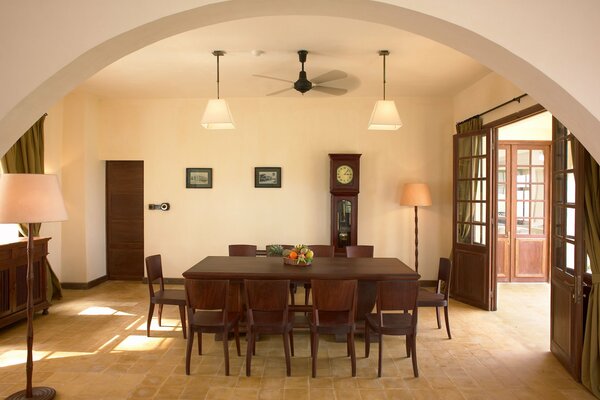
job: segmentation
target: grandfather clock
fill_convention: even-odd
[[[335,246],[335,252],[336,256],[345,256],[345,246],[357,244],[357,223],[360,165],[360,160],[361,154],[329,154],[330,160],[330,182],[331,204],[331,244]]]

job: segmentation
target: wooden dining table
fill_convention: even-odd
[[[358,281],[358,294],[356,319],[358,332],[364,330],[364,315],[373,310],[376,298],[376,282],[383,280],[418,280],[420,275],[396,258],[347,258],[343,257],[323,258],[315,257],[311,266],[284,265],[281,257],[250,257],[208,256],[184,272],[182,276],[186,279],[225,279],[230,280],[231,284],[239,289],[232,288],[230,302],[231,309],[243,311],[241,288],[245,279],[282,279],[308,283],[313,279],[354,279]]]

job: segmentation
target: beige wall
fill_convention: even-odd
[[[361,193],[359,197],[359,243],[374,244],[376,256],[396,256],[410,265],[414,264],[414,231],[413,210],[397,204],[399,186],[411,180],[430,183],[434,206],[420,210],[421,272],[425,279],[434,279],[437,269],[437,258],[450,253],[451,139],[447,134],[452,125],[450,101],[434,99],[400,99],[396,100],[405,126],[395,133],[366,131],[366,127],[375,99],[330,98],[326,100],[257,98],[253,99],[228,99],[238,127],[235,131],[206,131],[199,126],[199,119],[206,100],[101,100],[99,107],[99,158],[109,160],[143,160],[145,169],[145,203],[171,202],[172,209],[167,212],[145,210],[145,254],[162,253],[166,276],[179,277],[183,271],[207,255],[225,255],[230,243],[254,243],[262,247],[270,243],[329,243],[330,223],[329,164],[328,153],[338,152],[361,153]],[[255,189],[253,180],[255,166],[282,166],[283,183],[282,189]],[[185,189],[185,167],[213,167],[213,189]]]

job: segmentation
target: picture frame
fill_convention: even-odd
[[[212,172],[212,168],[186,168],[186,188],[212,188],[213,183]]]
[[[281,171],[281,167],[255,167],[255,188],[281,188],[282,176]]]

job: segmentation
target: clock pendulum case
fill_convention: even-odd
[[[336,256],[345,256],[345,246],[357,244],[357,222],[360,168],[360,160],[361,154],[329,154],[330,160],[330,182],[331,204],[331,244],[335,246],[335,252]]]

